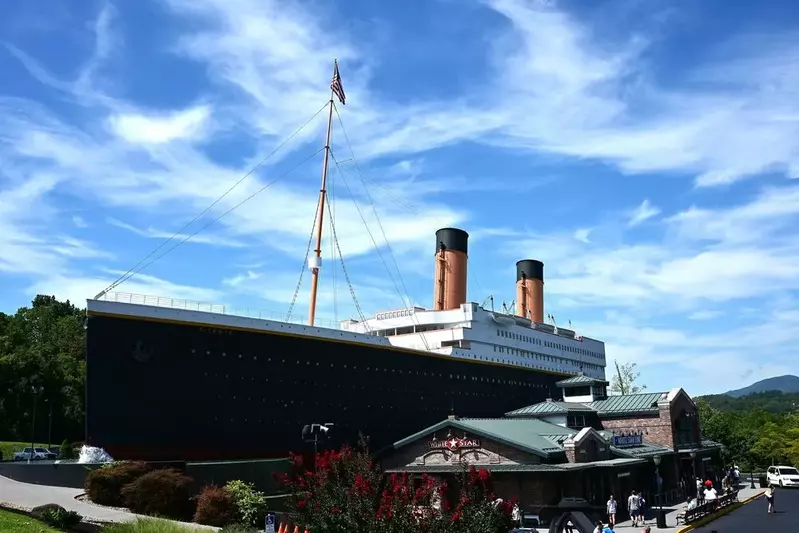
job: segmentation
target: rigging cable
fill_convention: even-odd
[[[376,220],[386,243],[387,249],[396,269],[400,282],[405,293],[405,298],[397,285],[389,268],[384,259],[379,247],[376,242],[354,197],[345,178],[338,162],[331,153],[337,168],[340,173],[347,187],[370,237],[388,273],[391,280],[403,301],[403,306],[407,297],[407,307],[412,308],[413,304],[410,294],[406,286],[386,233],[378,215],[375,203],[364,180],[364,176],[355,156],[354,150],[344,127],[342,119],[334,102],[334,108],[345,139],[349,147],[351,158],[355,164],[361,178],[362,183]],[[418,332],[421,333],[420,337],[427,351],[431,351],[425,332]],[[413,309],[410,314],[411,320],[415,327],[421,326]]]
[[[410,295],[406,287],[400,270],[376,210],[375,203],[372,198],[367,185],[365,181],[369,181],[383,190],[387,191],[389,190],[377,181],[368,179],[357,160],[351,143],[343,124],[343,121],[334,102],[334,109],[343,134],[351,155],[351,158],[356,167],[379,226],[384,238],[401,283],[409,301],[409,306],[412,306]],[[420,215],[421,211],[413,205],[394,196],[392,197],[393,203],[404,208],[413,214]],[[469,278],[476,283],[480,292],[485,292],[471,267],[468,271]]]
[[[170,237],[155,248],[94,298],[98,298],[126,281],[145,268],[154,261],[137,270],[135,270],[167,244],[176,239],[185,230],[209,211],[272,157],[289,142],[295,137],[319,115],[329,104],[327,101],[321,108],[304,123],[260,161],[247,172],[224,193]],[[200,232],[198,231],[188,237],[190,237]],[[157,257],[162,257],[167,254],[163,254]],[[200,231],[206,227],[205,225]]]
[[[410,306],[410,301],[406,302],[406,298],[403,294],[396,282],[392,273],[370,229],[363,213],[341,169],[340,165],[335,156],[331,150],[331,156],[346,188],[349,193],[355,207],[373,244],[378,255],[387,271],[390,279],[402,301],[403,306]]]
[[[331,216],[329,217],[329,221],[331,229],[331,235],[334,228],[335,220],[335,204],[336,206],[334,191],[335,183],[334,176],[330,175],[330,184],[328,188],[328,193],[327,197],[330,204],[330,208]],[[332,293],[333,301],[333,311],[334,321],[338,323],[337,280],[337,270],[334,266],[331,270],[331,274],[333,289]],[[330,242],[331,254],[331,259],[335,259],[335,243],[331,238]]]
[[[186,242],[202,231],[215,223],[242,205],[273,185],[282,178],[288,175],[320,153],[324,149],[321,148],[290,169],[249,196],[224,212],[194,232],[188,235],[171,247],[141,266],[137,270],[129,271],[129,275],[119,283],[121,283],[139,273],[158,260]]]
[[[310,254],[311,247],[316,227],[316,222],[318,218],[320,198],[317,198],[317,202],[312,226],[301,268],[299,279],[294,292],[287,314],[285,321],[290,322],[291,318],[302,283],[303,278],[306,270],[306,263]]]
[[[343,121],[334,102],[334,109],[344,137],[350,151],[351,157],[360,175],[368,199],[370,203],[380,230],[386,243],[387,249],[395,267],[403,289],[408,302],[408,306],[412,307],[412,302],[397,262],[383,226],[378,215],[374,201],[363,179],[363,173],[355,155],[354,150],[343,124]]]
[[[352,284],[349,277],[340,247],[340,246],[334,224],[332,230],[332,234],[339,257],[341,261],[342,269],[344,276],[349,288],[355,307],[362,322],[367,325],[368,330],[368,324],[359,304]],[[330,206],[329,202],[325,202],[328,208],[328,212],[332,219],[332,214],[330,214]]]

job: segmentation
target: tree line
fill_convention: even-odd
[[[700,421],[704,437],[724,444],[727,462],[736,464],[745,470],[760,470],[771,465],[799,465],[799,410],[782,410],[780,405],[791,401],[788,397],[772,406],[775,410],[770,412],[764,408],[758,393],[753,398],[745,397],[733,404],[723,401],[719,402],[712,397],[697,398]],[[730,409],[731,404],[737,408]]]
[[[37,295],[29,306],[20,308],[15,314],[0,313],[0,441],[45,442],[50,438],[57,444],[64,440],[81,441],[84,437],[84,388],[86,369],[84,352],[85,344],[85,312],[68,301],[60,302],[53,296]],[[35,436],[32,430],[35,413]]]

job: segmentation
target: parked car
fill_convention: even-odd
[[[39,460],[56,459],[58,455],[51,452],[51,451],[44,448],[33,448],[27,447],[20,452],[16,452],[13,457],[14,462],[15,461]]]
[[[768,468],[766,475],[768,483],[771,485],[776,485],[782,487],[799,487],[799,472],[796,468],[789,466],[773,466]]]

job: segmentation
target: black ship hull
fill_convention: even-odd
[[[331,446],[357,441],[359,433],[369,436],[370,448],[377,450],[444,419],[452,412],[460,416],[491,417],[543,400],[555,391],[554,383],[565,375],[433,355],[421,352],[261,331],[247,331],[128,317],[93,314],[87,320],[86,436],[88,444],[103,447],[116,459],[167,460],[202,460],[277,457],[308,450],[309,445],[302,442],[301,429],[305,423],[335,423]]]

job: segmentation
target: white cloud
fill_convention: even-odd
[[[105,220],[109,224],[126,230],[140,236],[152,239],[165,240],[173,240],[174,243],[185,241],[188,243],[238,248],[248,246],[245,242],[218,236],[200,233],[196,235],[189,233],[178,233],[159,230],[150,227],[145,230],[115,219],[110,217]]]
[[[628,224],[630,226],[636,226],[647,220],[660,214],[661,210],[657,207],[651,204],[648,199],[645,199],[636,209],[631,212]]]
[[[501,131],[510,145],[603,160],[631,173],[674,172],[695,173],[697,186],[719,186],[768,171],[784,172],[794,176],[799,165],[798,152],[797,85],[790,82],[799,72],[796,59],[799,48],[794,40],[771,39],[765,46],[754,38],[740,38],[741,44],[716,62],[692,65],[694,83],[677,89],[657,86],[647,72],[647,40],[635,35],[612,43],[597,41],[591,28],[548,3],[513,0],[488,0],[484,3],[507,18],[509,28],[497,49],[496,65],[502,81],[494,93],[510,95]]]
[[[719,317],[723,315],[723,311],[713,310],[701,310],[691,313],[688,317],[689,320],[710,320]]]
[[[143,274],[139,274],[124,284],[124,294],[121,286],[118,290],[120,299],[129,298],[130,294],[140,295],[157,296],[165,299],[160,305],[168,305],[166,300],[170,298],[205,303],[223,303],[224,294],[217,290],[173,283],[156,277]],[[109,286],[113,281],[110,277],[72,276],[61,274],[57,274],[41,278],[28,288],[28,293],[53,295],[60,299],[68,299],[77,305],[85,305],[86,299],[93,298],[104,288]],[[123,272],[113,273],[121,276]]]
[[[81,217],[76,215],[72,217],[72,221],[74,225],[78,228],[83,229],[88,227],[88,223]]]
[[[579,228],[574,231],[574,239],[587,244],[590,243],[589,237],[594,228]]]
[[[184,111],[174,112],[164,115],[120,114],[110,117],[110,125],[113,131],[121,138],[131,143],[157,144],[180,140],[186,140],[195,139],[204,135],[211,112],[210,108],[206,106],[198,106]]]

